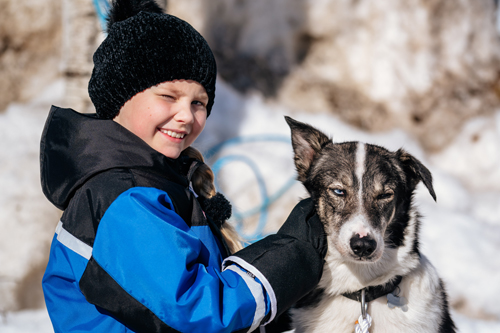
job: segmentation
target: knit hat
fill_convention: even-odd
[[[136,94],[163,82],[179,79],[193,80],[199,83],[204,87],[209,98],[207,106],[207,118],[210,113],[215,98],[216,64],[213,54],[206,40],[188,23],[174,16],[165,14],[154,0],[114,0],[108,17],[107,36],[93,55],[94,66],[88,88],[90,97],[96,109],[97,117],[104,119],[112,119],[117,115],[124,104]]]

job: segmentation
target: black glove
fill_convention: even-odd
[[[277,233],[287,235],[312,244],[312,245],[318,252],[323,260],[326,255],[328,246],[323,224],[321,222],[315,210],[313,201],[310,197],[299,202],[294,208],[282,226]]]
[[[226,259],[225,265],[236,263],[256,276],[263,276],[270,284],[277,303],[277,310],[274,314],[278,316],[309,292],[314,289],[320,280],[323,271],[324,257],[327,249],[325,231],[314,210],[314,206],[310,198],[302,201],[295,207],[283,226],[278,232],[252,244],[234,254]],[[272,298],[270,302],[275,302]]]

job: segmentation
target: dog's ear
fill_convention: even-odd
[[[323,146],[331,141],[331,139],[321,132],[310,125],[297,121],[285,115],[285,119],[291,130],[292,145],[294,152],[294,159],[298,175],[298,180],[303,182],[305,181],[312,162]]]
[[[436,195],[432,183],[432,176],[430,171],[417,159],[402,149],[399,149],[396,153],[397,157],[402,164],[404,170],[407,176],[409,177],[413,187],[417,185],[419,181],[422,181],[435,201],[436,201]]]

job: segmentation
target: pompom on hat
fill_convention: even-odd
[[[122,106],[136,94],[163,82],[182,79],[196,81],[204,87],[209,98],[207,106],[207,118],[210,113],[215,97],[216,63],[212,52],[206,40],[188,23],[174,16],[165,14],[154,0],[114,0],[109,14],[107,29],[108,35],[93,55],[94,67],[88,87],[89,95],[96,109],[97,117],[104,119],[113,119],[119,112]]]

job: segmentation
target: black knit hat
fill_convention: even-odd
[[[204,87],[209,98],[207,106],[207,118],[210,113],[215,98],[216,64],[213,54],[205,39],[188,23],[172,15],[164,14],[161,8],[152,0],[114,0],[110,11],[107,30],[108,35],[93,55],[94,67],[88,88],[90,97],[95,107],[98,117],[104,119],[112,119],[118,114],[121,107],[136,94],[163,82],[179,79],[193,80],[199,83]]]

